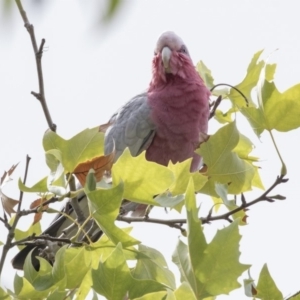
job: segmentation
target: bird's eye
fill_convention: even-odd
[[[184,45],[180,48],[180,52],[183,53],[187,53],[187,49]]]

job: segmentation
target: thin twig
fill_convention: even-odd
[[[76,215],[77,220],[79,224],[83,224],[86,219],[86,218],[78,202],[78,196],[71,198],[70,202],[71,202],[72,207]],[[71,174],[67,174],[67,179],[69,182],[70,191],[76,191],[76,186],[74,176]]]
[[[210,89],[211,93],[216,87],[223,86],[227,86],[233,89],[239,93],[244,99],[246,103],[247,107],[249,104],[249,102],[246,96],[237,88],[229,84],[223,83],[219,83],[221,84],[218,84],[214,86]]]
[[[202,224],[206,224],[214,221],[221,220],[225,220],[229,222],[233,222],[230,218],[232,215],[253,205],[259,202],[266,201],[270,202],[275,200],[267,195],[279,184],[287,182],[288,179],[285,179],[283,175],[277,177],[275,181],[270,188],[265,191],[262,195],[255,199],[247,203],[243,194],[242,197],[242,204],[235,209],[221,215],[216,216],[212,216],[210,211],[206,217],[200,217]],[[134,217],[118,216],[117,220],[122,221],[129,223],[136,222],[142,222],[159,224],[168,226],[183,231],[182,225],[187,223],[187,219],[175,219],[167,220],[139,217]]]
[[[55,132],[56,130],[56,126],[53,122],[48,108],[45,96],[44,84],[42,67],[42,63],[41,63],[44,45],[45,43],[45,39],[42,39],[41,43],[38,49],[37,45],[34,30],[34,26],[30,23],[26,13],[22,5],[21,0],[15,0],[20,13],[22,18],[24,22],[24,25],[28,32],[30,36],[33,49],[35,56],[37,70],[39,86],[39,93],[33,92],[30,93],[35,96],[38,99],[42,106],[46,120],[50,129]]]
[[[15,218],[8,232],[6,242],[3,247],[3,249],[0,262],[0,277],[2,272],[7,253],[11,247],[12,241],[14,238],[15,234],[15,230],[18,222],[21,216],[20,214],[23,197],[23,193],[24,192],[20,191],[19,201]],[[27,154],[26,159],[25,173],[24,175],[23,184],[27,183],[26,182],[29,166],[30,158]]]
[[[213,107],[211,111],[210,110],[209,121],[215,114],[215,112],[217,108],[220,104],[222,100],[222,96],[220,95],[213,104]]]
[[[183,230],[182,225],[186,223],[188,221],[185,219],[174,219],[168,220],[156,219],[148,217],[128,217],[120,215],[117,218],[118,221],[121,221],[129,223],[136,222],[154,223],[157,224],[166,225],[170,227],[178,229],[182,231]]]
[[[66,238],[62,238],[54,237],[47,235],[41,235],[37,236],[34,234],[25,238],[12,243],[11,242],[11,247],[13,247],[17,245],[28,245],[30,241],[43,240],[48,241],[65,243],[69,244],[73,244],[73,243],[70,239]],[[77,243],[80,244],[82,243]],[[30,244],[32,244],[31,242]]]

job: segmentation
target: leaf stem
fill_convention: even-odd
[[[281,175],[285,176],[287,173],[287,169],[285,164],[280,153],[276,143],[273,135],[271,130],[269,130],[269,133],[271,137],[272,141],[277,153],[282,164],[281,171]]]

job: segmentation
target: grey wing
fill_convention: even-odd
[[[155,126],[150,117],[151,111],[147,101],[147,94],[145,93],[139,95],[132,99],[120,109],[117,113],[113,115],[109,122],[111,125],[107,130],[105,136],[105,154],[110,153],[114,146],[116,153],[115,160],[120,156],[127,146],[130,150],[131,153],[134,157],[144,150],[150,145],[155,134]]]

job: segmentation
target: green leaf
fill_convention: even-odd
[[[207,246],[207,243],[203,232],[201,223],[199,219],[198,212],[196,205],[196,197],[195,197],[193,180],[191,178],[186,192],[186,198],[185,202],[187,214],[187,221],[188,243],[188,247],[191,266],[193,270],[195,285],[190,282],[191,285],[196,295],[204,297],[205,296],[209,296],[209,294],[203,293],[203,285],[197,276],[203,257],[204,252]]]
[[[220,123],[222,124],[229,123],[233,121],[232,118],[232,114],[236,112],[236,110],[233,106],[233,108],[231,108],[226,112],[225,113],[218,109],[215,112],[214,118]]]
[[[0,298],[1,300],[5,300],[12,299],[8,293],[3,289],[0,287]]]
[[[64,300],[69,298],[66,298],[66,297],[69,292],[67,291],[63,291],[55,290],[55,291],[51,293],[47,296],[47,300]]]
[[[66,173],[71,172],[75,169],[78,164],[84,162],[93,158],[104,154],[104,134],[100,132],[98,127],[91,129],[86,129],[68,140],[63,139],[59,135],[52,131],[48,130],[45,134],[43,140],[43,145],[46,152],[52,149],[58,149],[61,153],[61,160]]]
[[[164,291],[161,292],[149,293],[141,297],[135,298],[133,299],[136,300],[169,300],[169,298],[166,298],[166,294],[168,294]]]
[[[61,196],[66,194],[67,192],[64,173],[64,169],[62,165],[62,155],[61,151],[54,149],[50,149],[52,150],[48,150],[45,154],[46,158],[46,162],[51,171],[50,174],[47,179],[47,186],[49,191],[54,194],[57,195]]]
[[[109,0],[108,3],[108,5],[105,13],[103,17],[104,22],[105,21],[109,21],[116,13],[119,7],[121,6],[122,2],[121,0]]]
[[[35,290],[35,289],[25,277],[21,277],[16,274],[14,280],[14,289],[17,296],[16,298],[19,299],[45,299],[47,296],[49,292],[48,290],[44,291],[39,291]]]
[[[174,176],[171,170],[164,166],[145,160],[145,152],[142,152],[138,157],[132,157],[129,150],[125,149],[123,153],[113,166],[112,170],[113,180],[113,184],[116,185],[123,181],[124,185],[124,193],[123,197],[126,199],[146,204],[157,205],[159,204],[153,199],[153,197],[166,191],[173,182]]]
[[[193,291],[190,286],[187,282],[183,282],[174,292],[175,297],[179,300],[182,299],[196,300],[197,299]]]
[[[262,269],[259,278],[258,283],[256,288],[257,292],[257,293],[256,297],[260,299],[267,300],[271,299],[274,300],[280,300],[284,299],[282,294],[277,287],[274,281],[269,272],[267,265],[265,264]]]
[[[15,230],[15,240],[17,241],[28,237],[34,234],[36,235],[40,235],[42,232],[40,222],[38,222],[33,225],[32,225],[25,231],[23,231],[17,228]],[[20,248],[24,248],[24,246],[19,246]]]
[[[129,291],[129,298],[131,299],[135,299],[144,295],[145,295],[158,292],[161,291],[166,291],[167,287],[166,287],[160,283],[152,280],[138,280],[133,278],[132,280],[132,284]]]
[[[36,271],[32,263],[32,256],[31,254],[33,250],[32,250],[28,256],[26,257],[24,265],[24,276],[36,290],[43,291],[51,289],[54,283],[53,281],[52,274],[52,268],[48,261],[40,257],[36,257],[39,261],[40,265],[39,271]]]
[[[274,83],[265,81],[263,88],[263,100],[264,106],[263,108],[267,125],[266,129],[270,130],[275,129],[279,131],[286,132],[298,128],[300,125],[300,117],[299,119],[300,111],[300,84],[295,85],[282,93],[278,91]],[[270,95],[264,97],[265,90],[270,90]]]
[[[300,112],[300,103],[299,99],[300,95],[300,84],[294,85],[282,93],[279,92],[274,82],[266,81],[273,77],[268,73],[268,69],[272,68],[273,65],[266,65],[265,75],[262,78],[258,93],[260,99],[258,108],[252,107],[244,107],[240,110],[248,119],[255,133],[259,136],[265,129],[269,131],[274,129],[278,131],[285,132],[298,128],[300,124],[299,116]]]
[[[64,263],[62,263],[64,260],[65,251],[67,247],[67,245],[65,245],[58,250],[55,256],[55,261],[53,267],[52,273],[54,282],[55,282],[57,286],[58,282],[60,286],[64,288],[66,287],[66,279],[65,272]]]
[[[155,196],[155,201],[161,205],[163,207],[170,207],[174,208],[179,212],[181,212],[181,209],[184,204],[184,195],[180,194],[182,195],[172,196],[170,192],[166,192],[162,194],[161,194],[156,197]]]
[[[173,184],[169,187],[169,191],[174,195],[184,194],[186,190],[190,179],[192,176],[195,180],[195,190],[200,190],[204,185],[207,181],[207,177],[197,172],[190,173],[190,167],[192,159],[188,159],[183,162],[174,164],[171,162],[169,163],[168,168],[173,172],[175,179]]]
[[[239,259],[240,254],[239,249],[239,242],[241,237],[238,231],[238,222],[236,221],[221,230],[219,230],[211,242],[207,247],[200,263],[200,265],[196,274],[198,278],[203,284],[205,286],[205,290],[212,295],[227,294],[240,286],[237,280],[242,273],[249,268],[249,265],[240,264]]]
[[[298,291],[297,293],[292,296],[289,296],[291,297],[287,299],[292,300],[300,300],[300,292]]]
[[[237,194],[251,189],[252,178],[254,177],[255,169],[247,160],[241,159],[237,153],[233,151],[238,145],[240,137],[239,133],[236,127],[236,123],[232,122],[218,130],[215,134],[211,136],[207,142],[202,143],[200,147],[196,152],[202,156],[205,164],[209,167],[206,174],[209,178],[209,181],[217,182],[229,185],[228,192],[233,194]],[[215,196],[213,191],[211,195]]]
[[[233,209],[239,208],[237,207],[235,199],[229,200],[227,196],[228,186],[224,184],[215,183],[215,188],[217,193],[223,201],[224,205],[228,208],[229,211],[235,210]],[[239,221],[239,225],[246,225],[246,220],[247,216],[245,212],[245,210],[240,210],[232,215],[232,216],[234,220],[238,219]]]
[[[169,270],[166,262],[162,254],[158,250],[143,245],[139,245],[138,251],[143,255],[138,255],[137,263],[135,267],[132,272],[132,276],[136,279],[150,279],[161,283],[166,285],[173,289],[176,287],[175,283],[175,279],[173,273]]]
[[[66,287],[70,289],[77,287],[81,282],[85,276],[86,274],[90,269],[90,259],[86,258],[85,251],[84,247],[74,247],[70,248],[66,248],[65,251],[64,256],[59,257],[64,259],[57,262],[64,265],[66,280],[67,280]],[[80,266],[80,268],[77,267]]]
[[[193,290],[196,290],[196,279],[194,275],[190,259],[188,246],[185,244],[180,240],[179,240],[175,250],[172,256],[172,260],[177,266],[180,272],[180,281],[183,282],[188,282],[190,286],[191,286]]]
[[[245,95],[249,102],[249,106],[254,106],[254,104],[251,97],[251,92],[254,87],[256,87],[260,77],[260,74],[265,64],[264,61],[262,61],[258,62],[260,56],[263,51],[264,50],[261,50],[254,54],[254,55],[247,69],[246,77],[244,78],[242,82],[235,86],[238,90],[239,90]],[[240,95],[240,93],[233,89],[230,89],[229,97],[239,108],[244,107],[247,105],[244,98]]]
[[[43,193],[48,191],[47,184],[47,177],[45,177],[31,187],[28,187],[24,185],[21,179],[22,178],[19,178],[18,185],[19,189],[24,192],[39,193]]]
[[[125,260],[121,245],[119,244],[105,262],[100,262],[97,270],[92,270],[93,289],[98,293],[102,295],[108,299],[123,299],[126,294],[132,283],[132,278],[128,267]]]
[[[203,80],[205,84],[209,89],[213,87],[214,85],[214,80],[212,76],[211,72],[204,63],[203,61],[199,61],[196,66],[196,69],[198,73]]]
[[[140,243],[140,242],[129,235],[115,225],[115,221],[118,215],[122,200],[124,197],[122,192],[124,191],[122,182],[120,184],[110,189],[100,189],[90,192],[86,191],[86,192],[91,213],[97,223],[106,235],[117,245],[120,241],[124,247],[131,246]]]
[[[242,114],[247,118],[253,130],[258,137],[260,137],[261,134],[266,128],[267,127],[265,118],[263,112],[260,108],[250,107],[242,107],[241,110]]]
[[[111,254],[114,250],[116,246],[105,234],[102,234],[101,238],[96,242],[91,244],[90,246],[85,248],[87,253],[87,256],[91,258],[92,266],[93,269],[97,269],[100,259],[102,260],[100,261],[105,261]],[[138,255],[138,251],[133,247],[128,247],[123,249],[123,253],[126,259],[129,260],[136,260]],[[132,228],[123,228],[123,230],[126,234],[130,234]]]
[[[256,290],[256,286],[254,280],[251,278],[249,270],[248,271],[248,277],[250,278],[243,280],[244,284],[245,295],[249,297],[251,297],[256,296],[257,292]]]
[[[239,157],[250,162],[254,162],[258,161],[258,158],[250,156],[249,155],[252,151],[254,148],[254,146],[250,139],[244,135],[240,133],[239,134],[239,140],[237,145],[233,150],[234,152],[238,154]]]
[[[253,187],[255,187],[259,188],[263,190],[265,190],[263,183],[262,183],[260,175],[258,171],[259,168],[257,167],[255,167],[255,172],[252,182]]]
[[[270,81],[274,80],[274,77],[277,65],[275,64],[267,64],[265,67],[265,79],[268,81]]]

